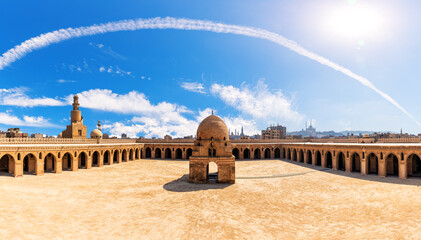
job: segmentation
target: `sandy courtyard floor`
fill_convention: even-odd
[[[209,184],[191,184],[187,182],[188,161],[141,160],[133,162],[60,174],[47,173],[41,177],[26,175],[22,178],[0,176],[0,239],[264,239],[417,239],[421,238],[421,186],[421,180],[400,180],[396,178],[362,177],[357,173],[344,173],[330,170],[324,171],[285,161],[236,161],[236,185]]]

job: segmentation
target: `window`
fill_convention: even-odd
[[[79,137],[80,136],[82,136],[82,130],[78,130]]]

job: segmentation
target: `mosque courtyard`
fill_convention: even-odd
[[[140,160],[74,172],[66,171],[61,174],[46,173],[43,177],[28,175],[18,178],[0,175],[0,239],[209,239],[363,239],[418,239],[421,228],[421,180],[416,179],[402,180],[393,177],[383,178],[323,169],[281,160],[236,161],[236,184],[192,184],[187,182],[189,161]]]

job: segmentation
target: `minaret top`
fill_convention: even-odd
[[[102,126],[100,122],[100,120],[98,120],[97,129],[99,129],[101,131],[102,130]]]
[[[78,96],[76,95],[74,95],[73,110],[79,110],[79,105],[80,105],[78,101]]]

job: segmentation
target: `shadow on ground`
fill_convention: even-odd
[[[177,179],[167,183],[163,185],[163,188],[168,191],[177,192],[190,192],[206,190],[217,189],[223,189],[227,187],[232,185],[233,184],[225,183],[208,183],[204,184],[196,183],[192,183],[188,182],[189,178],[189,174],[186,174],[181,177]]]
[[[280,159],[280,161],[300,166],[308,168],[315,170],[310,172],[323,171],[326,172],[330,174],[338,175],[346,177],[350,177],[363,180],[372,181],[395,184],[400,184],[417,186],[421,186],[421,178],[411,177],[405,180],[406,179],[400,179],[396,176],[393,176],[381,177],[376,174],[363,175],[362,176],[360,172],[347,172],[340,170],[335,170],[328,168],[323,168],[319,166],[314,166],[310,164],[307,164],[303,162],[297,162],[290,160],[284,159]]]

